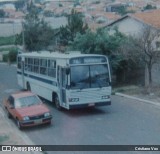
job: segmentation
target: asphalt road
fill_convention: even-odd
[[[46,145],[110,145],[160,145],[160,108],[159,106],[147,104],[133,100],[117,96],[112,96],[112,105],[110,106],[101,107],[90,109],[73,110],[69,111],[64,110],[59,112],[50,102],[45,102],[51,110],[53,117],[52,125],[36,126],[38,127],[28,128],[23,130],[26,134],[35,144]],[[11,66],[4,65],[0,65],[0,102],[7,95],[11,92],[15,91],[19,89],[16,78],[16,68]],[[99,152],[80,152],[83,153],[94,153],[98,154]],[[103,153],[118,153],[116,152],[100,152]],[[136,153],[134,152],[121,152],[124,153]],[[145,153],[145,152],[136,152],[139,153]],[[60,152],[54,152],[55,154]],[[153,153],[159,153],[158,151]],[[77,152],[71,152],[74,153],[79,153]],[[146,152],[149,153],[153,152]]]

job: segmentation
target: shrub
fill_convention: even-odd
[[[3,57],[3,61],[6,62],[8,61],[8,54],[4,54]]]
[[[18,52],[17,49],[13,49],[9,51],[8,56],[8,60],[11,62],[15,62],[17,57]]]
[[[0,37],[0,45],[10,45],[15,43],[15,36],[11,36],[7,37]]]

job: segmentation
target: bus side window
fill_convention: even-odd
[[[17,65],[18,69],[21,69],[21,57],[18,57],[18,61]]]
[[[34,59],[34,71],[35,73],[39,73],[39,59]]]
[[[47,60],[45,59],[41,59],[40,62],[40,74],[47,75]]]
[[[56,61],[54,60],[48,60],[48,76],[55,77],[56,77]]]
[[[57,69],[57,80],[59,84],[60,82],[59,75],[60,71],[59,73],[60,69],[60,66],[58,66]]]

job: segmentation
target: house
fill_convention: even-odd
[[[152,10],[144,12],[140,12],[130,15],[123,16],[123,17],[111,23],[104,27],[109,27],[111,28],[111,32],[116,26],[119,30],[119,31],[127,35],[130,35],[136,37],[140,37],[140,36],[142,33],[145,26],[147,27],[151,27],[153,29],[151,30],[156,30],[160,31],[160,10],[158,9],[156,10]],[[160,77],[160,63],[157,62],[157,63],[153,65],[152,72],[152,76],[153,84],[160,85],[160,80],[159,75]],[[153,45],[156,51],[160,50],[160,38],[157,38],[159,39],[153,41]],[[148,81],[147,70],[145,70],[144,79],[145,77],[145,82],[147,85]]]
[[[11,10],[12,9],[7,9],[6,8],[5,13],[8,18],[18,19],[17,18],[21,19],[25,17],[25,14],[23,12],[19,11]]]
[[[144,12],[140,12],[133,14],[124,16],[114,21],[106,26],[107,27],[111,27],[111,30],[114,27],[118,27],[119,31],[127,35],[138,36],[139,36],[142,31],[142,30],[144,27],[145,26],[151,26],[153,29],[160,30],[160,9],[156,9],[158,10],[152,10]]]
[[[126,7],[127,5],[124,3],[125,4],[121,3],[115,3],[107,5],[106,10],[106,12],[117,12],[121,9]]]
[[[10,3],[1,5],[0,9],[5,9],[3,10],[7,9],[16,10],[15,5],[13,4],[8,4]]]
[[[45,22],[46,22],[54,29],[56,29],[62,26],[66,26],[68,23],[67,18],[63,16],[61,17],[48,17],[44,18]]]

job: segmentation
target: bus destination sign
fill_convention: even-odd
[[[70,59],[70,64],[90,64],[93,63],[91,64],[98,63],[103,63],[107,62],[106,58],[103,56],[99,57],[101,56],[96,56],[98,57],[82,57],[74,58]]]

